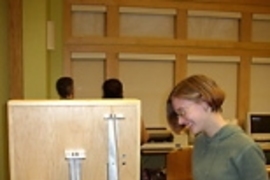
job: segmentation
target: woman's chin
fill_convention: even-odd
[[[192,126],[190,128],[189,126],[189,131],[193,134],[195,135],[199,133],[199,130]]]

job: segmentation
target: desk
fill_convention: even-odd
[[[188,147],[186,148],[180,149],[171,153],[167,154],[167,165],[166,163],[167,171],[167,180],[192,180],[192,168],[191,163],[192,151],[192,147]],[[266,165],[266,170],[268,173],[270,178],[270,165]]]
[[[147,154],[152,153],[156,154],[165,153],[165,154],[175,150],[181,147],[179,146],[181,145],[178,145],[172,142],[162,142],[158,143],[147,143],[141,146],[141,149],[142,153]]]
[[[175,150],[177,146],[175,143],[171,142],[151,142],[143,145],[142,144],[141,150],[142,154],[141,155],[141,162],[142,172],[145,177],[147,173],[149,179],[156,179],[155,173],[156,174],[161,173],[160,175],[165,176],[166,176],[166,174],[164,175],[164,170],[166,169],[167,161],[167,154]]]
[[[183,148],[180,148],[178,144],[172,143],[146,143],[148,144],[144,144],[141,148],[142,152],[142,167],[148,168],[159,169],[166,169],[166,179],[169,180],[192,180],[191,162],[192,146],[187,146]],[[150,161],[150,163],[145,163],[145,161]]]
[[[192,164],[191,160],[192,154],[192,147],[184,147],[184,148],[174,151],[168,154],[167,155],[167,165],[166,163],[167,180],[192,180],[192,168],[191,164]]]
[[[169,144],[164,144],[163,149],[160,148],[161,145],[147,145],[142,148],[146,151],[146,156],[150,156],[154,157],[156,161],[152,163],[155,165],[151,167],[155,168],[162,167],[166,168],[166,175],[167,180],[192,180],[192,168],[191,163],[192,151],[192,147],[186,147],[181,149],[177,149],[171,145]],[[266,165],[266,170],[270,177],[270,165]],[[164,147],[167,147],[167,149],[165,148]]]

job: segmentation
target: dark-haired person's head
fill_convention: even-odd
[[[72,78],[70,77],[62,77],[58,79],[56,83],[56,89],[58,94],[61,99],[73,99],[74,95],[74,83]]]
[[[103,98],[123,98],[123,86],[120,80],[113,78],[105,80],[102,86],[103,94]]]

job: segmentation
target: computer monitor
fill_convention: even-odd
[[[270,143],[270,112],[249,112],[247,115],[247,125],[246,129],[248,134],[256,141],[269,141]]]

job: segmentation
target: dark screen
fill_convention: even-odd
[[[251,125],[250,123],[251,127],[251,133],[270,133],[270,114],[252,114],[254,115],[250,115]]]

